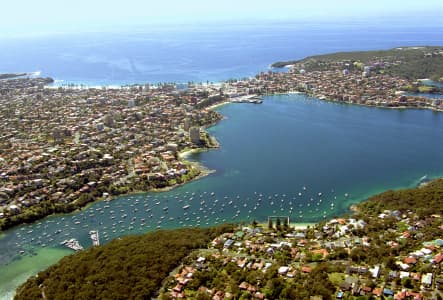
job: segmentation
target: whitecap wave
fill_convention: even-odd
[[[36,77],[40,76],[42,72],[40,71],[36,71],[32,72],[29,72],[28,75],[31,76]]]

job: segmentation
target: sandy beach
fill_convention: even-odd
[[[191,155],[192,154],[201,152],[206,151],[208,151],[208,149],[204,148],[197,148],[193,149],[185,149],[185,150],[178,153],[178,155],[180,159],[185,159]]]
[[[290,227],[295,229],[296,230],[304,230],[308,228],[308,227],[312,227],[316,225],[318,223],[312,222],[306,222],[302,223],[294,222],[290,222]],[[268,223],[266,222],[264,223],[258,223],[259,225],[260,226],[264,228],[268,228]],[[275,227],[275,223],[274,221],[274,225]]]
[[[296,230],[304,230],[308,228],[308,227],[312,227],[316,225],[318,223],[292,223],[291,221],[290,226],[291,227],[292,227]]]
[[[206,109],[210,110],[215,109],[224,105],[232,103],[231,101],[225,101],[218,103],[214,105],[207,107]]]

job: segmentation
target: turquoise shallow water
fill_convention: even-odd
[[[221,149],[195,154],[189,157],[216,171],[213,174],[168,192],[123,196],[109,202],[96,203],[78,212],[68,215],[50,217],[31,225],[25,225],[11,230],[0,236],[0,295],[2,299],[10,297],[14,288],[28,276],[56,261],[62,256],[72,252],[59,245],[64,239],[77,238],[83,246],[90,246],[89,230],[98,229],[103,243],[115,237],[155,230],[159,226],[163,228],[175,228],[185,226],[206,226],[224,222],[237,221],[250,222],[254,219],[264,221],[270,215],[289,215],[292,222],[311,222],[341,214],[347,210],[350,204],[364,199],[383,190],[415,186],[422,176],[437,177],[443,173],[443,114],[425,110],[393,110],[347,105],[321,101],[302,95],[279,95],[265,98],[263,105],[241,104],[228,104],[217,109],[227,118],[208,130],[220,141]]]

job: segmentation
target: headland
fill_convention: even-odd
[[[253,99],[262,95],[282,93],[306,93],[322,99],[346,103],[381,107],[442,109],[441,99],[423,97],[419,94],[409,95],[408,91],[440,92],[440,89],[427,89],[415,76],[422,78],[436,78],[434,71],[414,73],[408,71],[410,62],[414,58],[428,64],[438,64],[443,54],[441,47],[411,47],[373,53],[344,53],[294,62],[288,73],[263,72],[252,78],[213,84],[189,84],[187,89],[177,89],[175,84],[136,85],[119,88],[108,88],[45,87],[53,80],[49,78],[21,78],[0,81],[1,106],[0,115],[5,121],[1,127],[1,173],[2,187],[0,191],[0,226],[2,230],[24,222],[32,222],[53,213],[66,213],[82,207],[91,201],[134,192],[157,190],[182,184],[205,174],[199,167],[180,158],[180,152],[186,149],[202,149],[218,147],[218,143],[202,129],[218,122],[223,117],[211,108],[222,103],[239,102],[261,103]]]
[[[440,295],[442,283],[441,266],[443,259],[441,232],[443,224],[443,211],[440,204],[443,191],[443,180],[439,179],[419,188],[387,192],[377,195],[358,205],[358,213],[323,221],[311,226],[294,228],[284,220],[279,219],[266,225],[261,225],[253,221],[249,224],[225,225],[209,229],[180,229],[172,231],[158,231],[139,236],[130,236],[115,240],[104,246],[90,248],[65,258],[58,263],[30,278],[18,289],[15,299],[28,299],[33,295],[37,298],[56,298],[60,296],[70,299],[83,295],[93,298],[101,298],[110,295],[120,297],[175,299],[236,299],[242,297],[252,299],[352,299],[356,298],[429,299],[434,295]]]

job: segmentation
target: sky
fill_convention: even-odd
[[[79,31],[91,29],[111,29],[115,26],[129,26],[141,24],[170,24],[221,22],[241,22],[265,20],[292,20],[296,21],[315,20],[330,20],[334,19],[380,17],[420,15],[432,18],[443,16],[443,1],[439,0],[329,0],[221,0],[217,1],[203,0],[104,0],[74,0],[70,1],[50,0],[15,0],[13,1],[2,1],[0,23],[3,33],[18,34],[46,31],[65,31],[74,30]]]

